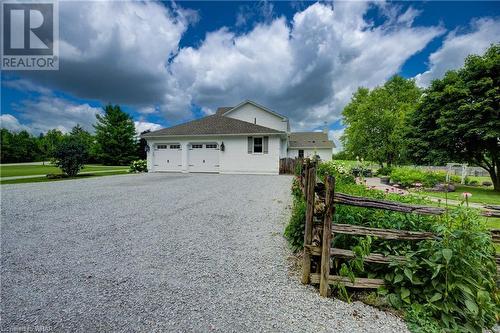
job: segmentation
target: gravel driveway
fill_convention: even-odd
[[[313,287],[301,285],[289,269],[288,251],[282,234],[289,213],[291,176],[145,174],[103,177],[83,180],[1,186],[2,202],[1,246],[1,315],[2,331],[69,331],[92,332],[100,331],[253,332],[405,332],[407,327],[400,319],[359,303],[347,304],[341,301],[321,298]]]

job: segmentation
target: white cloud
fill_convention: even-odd
[[[472,31],[467,33],[461,34],[456,30],[452,31],[446,36],[445,40],[440,48],[429,56],[429,69],[423,73],[417,75],[416,80],[417,84],[424,87],[428,86],[433,79],[440,78],[449,70],[458,68],[463,66],[465,58],[471,54],[480,54],[484,53],[491,43],[500,42],[500,21],[488,18],[475,20],[471,24]]]
[[[341,137],[344,133],[345,128],[340,128],[342,129],[331,130],[328,132],[328,136],[330,140],[334,141],[336,147],[333,149],[334,153],[339,152],[343,150],[343,146],[341,141],[340,140]]]
[[[61,62],[59,71],[52,73],[31,72],[22,74],[51,89],[56,88],[78,97],[134,106],[145,114],[152,111],[151,105],[158,105],[158,110],[170,121],[178,121],[192,117],[191,108],[196,105],[209,112],[219,106],[233,105],[245,99],[252,99],[290,117],[295,130],[314,128],[339,119],[342,109],[358,86],[374,87],[398,72],[407,59],[424,48],[431,40],[443,32],[441,27],[412,27],[412,21],[420,13],[410,8],[405,13],[395,7],[386,23],[376,26],[366,20],[365,15],[371,6],[388,7],[383,3],[370,4],[365,2],[316,3],[295,14],[290,23],[283,18],[273,18],[272,4],[264,2],[262,15],[268,17],[245,34],[237,34],[225,27],[207,34],[205,39],[196,47],[179,47],[180,39],[196,15],[177,6],[170,10],[156,2],[64,2],[60,5],[61,47]]]
[[[93,132],[93,125],[96,121],[96,114],[102,113],[102,109],[93,107],[87,104],[76,104],[65,99],[51,96],[42,96],[31,100],[25,100],[14,106],[14,110],[18,113],[26,128],[34,134],[44,133],[51,129],[56,128],[64,132],[69,132],[74,126],[78,124],[87,130]]]
[[[411,23],[418,12],[410,9],[403,13],[400,20],[392,20],[380,26],[373,26],[363,18],[370,5],[362,2],[340,2],[333,5],[316,3],[295,15],[290,25],[281,17],[267,24],[260,24],[246,34],[237,35],[225,28],[210,33],[198,48],[182,48],[171,66],[172,77],[184,100],[213,110],[218,106],[235,104],[245,99],[253,99],[289,116],[295,129],[309,129],[322,125],[323,121],[332,122],[339,119],[343,107],[350,99],[353,92],[360,86],[372,87],[381,84],[391,76],[397,73],[407,59],[424,48],[431,40],[443,32],[441,27],[411,27]]]
[[[21,124],[20,123],[16,117],[10,114],[1,114],[0,117],[0,128],[8,129],[10,131],[18,132],[24,130],[28,130],[30,129],[26,126]]]
[[[159,124],[142,121],[134,121],[134,123],[137,134],[139,134],[147,130],[153,131],[161,129],[163,127]]]
[[[60,71],[20,73],[41,84],[52,89],[62,90],[76,97],[120,104],[126,104],[138,107],[143,107],[153,104],[162,104],[166,115],[187,115],[186,104],[172,104],[169,98],[169,94],[175,95],[174,87],[169,88],[168,62],[178,51],[180,39],[191,22],[196,21],[197,14],[173,4],[173,10],[158,2],[106,1],[70,2],[60,2]]]

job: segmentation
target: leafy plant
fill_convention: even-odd
[[[147,172],[147,161],[145,160],[136,160],[132,162],[130,166],[129,172],[137,173],[140,172]]]
[[[440,171],[428,171],[420,169],[408,167],[401,167],[392,169],[390,176],[392,181],[406,187],[412,186],[416,183],[420,183],[427,187],[432,187],[439,183],[443,183],[447,181],[446,176],[446,172]],[[461,179],[459,176],[451,175],[449,180],[450,182],[459,183]]]
[[[356,182],[354,178],[347,167],[343,164],[335,161],[325,161],[327,162],[322,162],[318,164],[317,171],[317,175],[320,179],[324,179],[326,175],[330,175],[335,176],[338,182],[353,184]]]
[[[305,221],[306,207],[306,203],[303,195],[301,190],[298,178],[294,178],[292,186],[293,203],[292,204],[292,212],[290,220],[285,230],[284,235],[288,241],[292,251],[297,252],[303,249]]]
[[[87,148],[84,142],[77,137],[70,136],[65,138],[56,146],[54,153],[54,164],[62,170],[66,174],[71,177],[75,177],[83,167],[88,157],[88,153]]]
[[[494,251],[489,233],[484,230],[475,212],[463,207],[456,208],[443,216],[427,216],[341,205],[337,205],[333,222],[380,228],[416,231],[430,231],[439,235],[437,240],[416,242],[412,241],[389,241],[376,238],[365,238],[348,235],[335,234],[332,243],[333,247],[349,249],[356,253],[352,260],[335,259],[332,273],[350,278],[358,277],[383,278],[389,286],[379,289],[379,295],[394,307],[403,310],[412,332],[478,332],[493,325],[499,312],[499,293],[495,283],[496,266],[493,257]],[[414,204],[424,204],[429,203],[421,197],[389,193],[368,189],[361,185],[354,184],[351,179],[339,176],[343,173],[335,166],[319,164],[323,174],[331,172],[337,175],[336,191],[361,196]],[[294,201],[291,221],[285,233],[292,247],[297,250],[302,248],[305,213],[305,205],[297,178],[292,185]],[[406,260],[403,264],[394,262],[389,265],[367,263],[363,260],[370,252],[391,255],[405,256]],[[351,294],[340,282],[337,286],[340,297],[350,301]]]

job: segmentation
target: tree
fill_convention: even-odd
[[[343,110],[343,122],[347,126],[341,139],[344,145],[346,154],[362,157],[366,160],[377,161],[382,168],[384,162],[390,167],[393,163],[400,163],[406,160],[407,154],[404,138],[406,133],[405,125],[408,117],[411,113],[420,97],[422,92],[416,85],[414,80],[403,78],[399,76],[394,76],[382,86],[371,90],[364,88],[359,88],[348,105]]]
[[[447,72],[442,79],[434,80],[426,91],[412,120],[412,131],[408,134],[412,154],[417,162],[438,159],[456,162],[466,162],[483,168],[489,172],[496,191],[500,191],[500,58],[500,44],[490,46],[483,56],[471,55],[466,59],[464,67],[458,70]]]
[[[88,153],[87,148],[84,142],[79,137],[70,135],[65,137],[56,147],[54,151],[55,165],[61,169],[64,173],[71,177],[75,177],[83,167],[86,162],[88,157]]]
[[[139,140],[137,154],[139,158],[139,159],[143,160],[147,159],[147,154],[146,150],[147,142],[144,138],[140,138]],[[152,131],[148,129],[140,133],[142,135],[150,132]]]
[[[96,115],[97,119],[97,124],[93,125],[96,131],[97,151],[97,156],[102,163],[109,165],[126,165],[136,158],[137,147],[136,142],[136,133],[134,124],[131,117],[126,113],[121,110],[120,106],[116,105],[107,105],[104,109],[104,116]]]
[[[85,145],[87,150],[89,154],[89,162],[96,162],[98,158],[96,155],[96,142],[95,137],[83,128],[78,124],[74,126],[69,134],[72,136],[79,138]]]
[[[10,131],[4,128],[3,127],[0,131],[1,136],[0,137],[0,159],[1,163],[5,163],[14,162],[13,159],[13,152],[14,148],[13,143],[14,140],[13,135]]]
[[[64,137],[63,133],[57,129],[53,129],[48,131],[45,135],[40,135],[38,142],[38,146],[41,153],[42,160],[53,158],[55,149],[62,141]]]

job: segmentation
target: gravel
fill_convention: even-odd
[[[401,319],[358,302],[348,304],[338,300],[321,298],[313,287],[301,285],[290,269],[289,252],[282,234],[289,213],[291,176],[146,174],[104,177],[82,180],[13,185],[2,185],[1,328],[5,330],[94,332],[98,331],[281,332],[407,332],[407,327]]]

